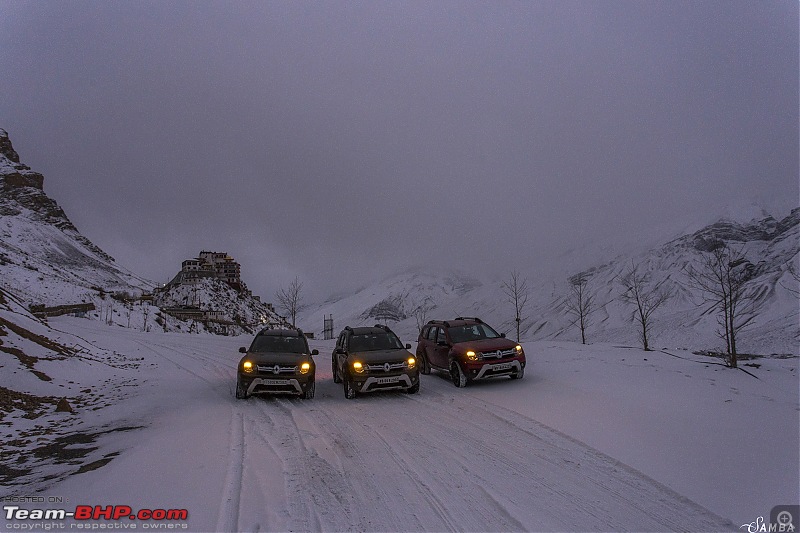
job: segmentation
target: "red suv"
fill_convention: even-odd
[[[473,380],[504,376],[508,376],[512,379],[521,379],[524,375],[526,360],[524,351],[521,345],[505,338],[505,334],[499,334],[479,318],[459,317],[453,320],[445,321],[431,320],[421,329],[415,354],[420,362],[420,369],[423,374],[429,374],[432,368],[449,372],[453,383],[458,387],[463,387]]]

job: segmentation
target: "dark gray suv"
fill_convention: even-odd
[[[252,393],[279,393],[299,395],[307,399],[313,398],[315,391],[315,365],[312,356],[319,354],[318,350],[309,350],[307,339],[301,330],[291,329],[263,329],[255,336],[249,348],[241,347],[238,351],[245,354],[239,362],[237,371],[236,398],[245,399]]]
[[[415,357],[409,351],[411,344],[403,345],[397,335],[386,326],[376,325],[372,327],[345,327],[339,335],[335,349],[332,355],[332,370],[334,382],[343,384],[345,398],[352,399],[359,393],[383,390],[401,389],[410,394],[418,393],[420,384],[419,375]]]

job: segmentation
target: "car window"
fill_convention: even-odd
[[[442,328],[436,328],[436,337],[435,339],[437,343],[440,342],[447,342],[447,340],[444,329]]]
[[[301,337],[288,337],[272,335],[259,335],[254,340],[250,349],[251,352],[265,352],[298,353],[307,353],[308,351],[305,339]]]
[[[435,339],[437,328],[433,327],[429,327],[427,331],[427,333],[426,338],[433,341]]]
[[[402,349],[402,344],[395,334],[382,332],[380,333],[374,333],[359,335],[352,335],[350,339],[349,351],[357,352],[383,350]]]
[[[468,342],[469,341],[484,339],[498,338],[499,334],[486,324],[473,324],[471,325],[457,326],[449,328],[449,333],[451,338],[454,343]]]

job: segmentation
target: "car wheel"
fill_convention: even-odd
[[[304,399],[313,399],[315,394],[315,381],[311,381],[308,387],[305,391],[304,395]]]
[[[344,394],[347,399],[354,399],[356,396],[356,390],[352,385],[351,380],[348,376],[344,376],[343,381]]]
[[[405,392],[409,394],[415,394],[419,391],[420,387],[420,383],[418,380],[417,383],[414,385],[408,388]]]
[[[524,376],[524,367],[520,367],[520,370],[515,373],[511,374],[510,377],[512,379],[522,379]]]
[[[462,370],[460,366],[456,361],[451,361],[450,372],[451,378],[455,386],[461,388],[465,387],[467,384],[467,377]]]
[[[235,393],[235,397],[238,399],[247,399],[248,395],[246,389],[244,388],[239,380],[237,380],[237,383]]]
[[[342,379],[340,375],[339,376],[338,368],[335,361],[332,361],[332,372],[334,383],[342,383]]]
[[[431,371],[431,368],[426,356],[422,353],[419,358],[421,363],[420,366],[420,372],[425,375],[429,375]]]

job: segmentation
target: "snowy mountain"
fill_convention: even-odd
[[[703,302],[701,295],[688,287],[687,269],[700,261],[710,242],[721,241],[736,250],[740,249],[755,267],[755,276],[748,282],[747,292],[755,301],[756,319],[742,334],[740,348],[755,353],[797,353],[800,330],[798,323],[798,283],[788,270],[791,262],[797,263],[800,246],[800,211],[800,207],[779,221],[768,215],[745,222],[726,218],[644,251],[616,255],[613,259],[597,265],[588,264],[557,276],[542,276],[520,269],[528,279],[529,297],[522,324],[522,340],[580,340],[580,332],[565,308],[569,291],[568,278],[582,271],[588,279],[588,289],[595,303],[587,333],[587,341],[638,344],[637,331],[631,321],[631,309],[618,298],[622,292],[619,280],[634,261],[655,283],[663,282],[673,295],[653,318],[653,346],[699,349],[719,349],[721,342],[716,333],[718,328],[716,316]],[[386,322],[406,340],[416,339],[417,323],[413,310],[425,302],[430,308],[425,319],[445,319],[457,316],[479,316],[510,336],[514,331],[513,310],[500,288],[503,280],[479,281],[462,274],[431,274],[418,269],[404,272],[344,297],[333,298],[312,307],[301,317],[304,328],[310,331],[321,331],[324,316],[334,315],[334,334],[343,327]],[[563,264],[574,264],[565,258],[557,258]]]
[[[208,278],[199,280],[193,284],[180,284],[171,286],[162,291],[157,291],[154,297],[154,303],[168,313],[174,308],[177,312],[202,312],[214,318],[206,323],[206,330],[228,334],[254,333],[256,327],[264,326],[275,327],[288,326],[287,322],[268,305],[255,298],[247,291],[237,290],[220,279]],[[185,330],[192,325],[182,325],[180,329]]]
[[[0,128],[0,267],[2,287],[29,304],[40,304],[49,306],[97,301],[102,292],[126,292],[130,294],[139,294],[152,288],[152,283],[115,264],[114,259],[95,245],[79,232],[56,201],[47,196],[43,189],[44,177],[20,162],[6,131]]]

